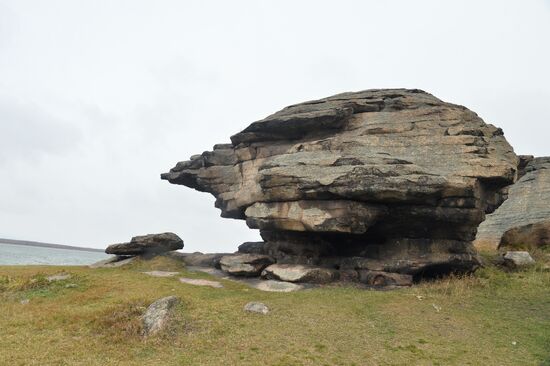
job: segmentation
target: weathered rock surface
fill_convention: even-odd
[[[266,252],[265,243],[265,242],[261,241],[263,242],[246,242],[240,245],[239,244],[238,251],[239,253],[252,254],[261,254]]]
[[[113,244],[107,247],[105,251],[108,254],[123,255],[128,256],[152,254],[157,254],[182,249],[184,244],[182,239],[174,233],[163,233],[159,234],[151,234],[133,237],[129,243]]]
[[[550,217],[549,219],[530,224],[515,227],[506,231],[503,235],[500,242],[500,247],[513,248],[522,248],[541,247],[550,245]]]
[[[378,271],[361,270],[359,273],[360,278],[360,282],[373,286],[411,286],[413,282],[413,276],[401,274]]]
[[[266,255],[244,254],[239,254],[237,255],[231,255],[225,256],[220,259],[220,264],[223,271],[236,276],[258,276],[265,267],[275,262],[272,258]]]
[[[479,227],[475,243],[476,247],[486,249],[495,249],[499,247],[520,248],[526,249],[550,244],[550,157],[538,158],[527,157],[523,156],[520,165],[520,179],[508,188],[507,199],[494,213],[487,215],[486,219]]]
[[[220,282],[216,281],[212,281],[203,279],[197,279],[185,278],[183,277],[179,279],[180,282],[196,286],[204,286],[216,288],[223,288],[223,286]]]
[[[180,260],[185,264],[189,266],[206,267],[220,268],[219,260],[224,256],[231,255],[228,253],[203,253],[199,252],[189,253],[174,252],[170,252],[165,254],[168,256]]]
[[[327,268],[316,267],[304,265],[280,264],[274,264],[265,268],[262,273],[263,278],[283,281],[288,282],[297,282],[316,283],[320,284],[332,282],[338,278],[338,274],[336,270]]]
[[[503,257],[505,265],[514,268],[526,267],[535,264],[534,260],[528,252],[524,251],[507,251]]]
[[[260,302],[248,302],[244,307],[244,311],[258,313],[265,315],[269,313],[269,308],[264,304]]]
[[[142,272],[145,274],[154,277],[173,277],[179,274],[179,272],[164,271],[158,270],[154,270],[156,271],[152,271]]]
[[[393,89],[346,93],[319,100],[293,105],[251,125],[231,138],[231,144],[216,145],[213,150],[179,163],[168,173],[162,175],[162,179],[213,194],[223,217],[244,219],[249,227],[259,229],[266,244],[250,246],[241,251],[272,256],[280,263],[293,263],[340,268],[350,257],[363,259],[355,269],[378,270],[416,275],[474,269],[479,263],[472,243],[478,226],[487,213],[497,208],[505,197],[501,189],[515,182],[519,160],[499,129],[482,121],[475,113],[464,107],[446,103],[420,90]],[[367,267],[368,263],[376,263],[376,268]]]
[[[176,305],[178,305],[180,301],[178,297],[174,296],[170,296],[158,300],[151,304],[148,308],[142,319],[143,329],[143,334],[145,337],[153,335],[164,329],[167,325],[171,316],[171,314]]]
[[[301,285],[282,281],[270,280],[266,280],[264,281],[259,281],[254,284],[253,283],[253,287],[259,290],[269,292],[290,292],[299,291],[305,288]]]
[[[72,275],[68,273],[61,273],[57,274],[46,277],[47,281],[50,282],[61,281],[69,279],[73,276]]]

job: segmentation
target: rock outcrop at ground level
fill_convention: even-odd
[[[166,328],[169,322],[171,316],[176,306],[180,303],[180,299],[175,296],[169,296],[158,300],[151,304],[148,308],[142,319],[143,331],[143,336],[148,337],[156,334]]]
[[[519,173],[519,180],[507,189],[507,199],[494,213],[487,215],[486,219],[479,227],[475,243],[476,247],[486,249],[495,249],[501,247],[530,249],[550,244],[550,157],[533,158],[532,156],[522,156]]]
[[[161,233],[159,234],[151,234],[133,237],[130,242],[118,244],[113,244],[108,246],[105,251],[108,254],[113,254],[121,256],[151,255],[164,253],[177,250],[183,248],[184,244],[182,239],[177,235],[173,233]]]
[[[348,278],[361,278],[356,271],[391,272],[417,276],[475,269],[479,262],[472,244],[478,224],[503,201],[502,189],[515,181],[519,159],[504,137],[502,130],[484,122],[473,112],[464,107],[444,102],[420,90],[392,89],[347,93],[291,106],[249,126],[231,138],[231,143],[215,145],[214,149],[177,164],[162,179],[213,194],[223,217],[243,219],[251,229],[259,229],[265,243],[248,243],[241,252],[269,255],[279,264],[293,264],[323,267],[338,270]]]

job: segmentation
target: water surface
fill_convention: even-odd
[[[0,265],[87,265],[111,257],[103,252],[84,251],[71,249],[63,249],[13,244],[0,243]]]

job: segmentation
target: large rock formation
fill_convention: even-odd
[[[546,245],[550,245],[550,157],[536,158],[522,155],[519,174],[520,179],[508,189],[507,200],[493,213],[488,215],[486,219],[479,227],[475,243],[476,247],[486,249],[495,249],[499,247],[526,248],[540,247]]]
[[[249,227],[259,229],[265,243],[245,247],[271,256],[280,264],[303,264],[329,267],[342,270],[364,270],[394,272],[415,275],[428,275],[456,270],[470,271],[479,264],[472,244],[478,224],[503,201],[501,190],[516,180],[518,159],[500,129],[485,123],[473,112],[464,107],[446,103],[423,91],[397,89],[393,90],[372,90],[343,94],[291,106],[251,125],[231,138],[231,144],[216,145],[213,150],[179,163],[168,173],[162,175],[162,179],[213,194],[223,217],[244,219]]]
[[[151,255],[163,253],[180,249],[182,249],[184,245],[183,241],[177,234],[167,232],[169,233],[151,234],[133,237],[130,242],[110,245],[106,248],[105,252],[108,254],[113,254],[121,256]]]

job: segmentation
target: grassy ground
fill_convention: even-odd
[[[229,281],[222,281],[225,287],[219,289],[182,284],[175,278],[153,278],[139,272],[148,269],[180,270],[187,277],[209,278],[204,274],[186,272],[180,265],[164,258],[135,264],[131,268],[91,269],[80,267],[0,267],[0,365],[337,365],[550,365],[550,273],[539,267],[523,272],[505,272],[491,265],[471,276],[446,279],[393,291],[375,291],[348,287],[327,287],[292,293],[266,293]],[[162,335],[144,341],[140,336],[140,316],[150,302],[167,295],[179,295],[183,302],[177,312],[175,324]],[[242,308],[248,301],[262,301],[272,309],[268,315],[244,313]],[[63,270],[72,273],[72,279],[50,283],[43,277]],[[20,302],[29,298],[28,305]]]

